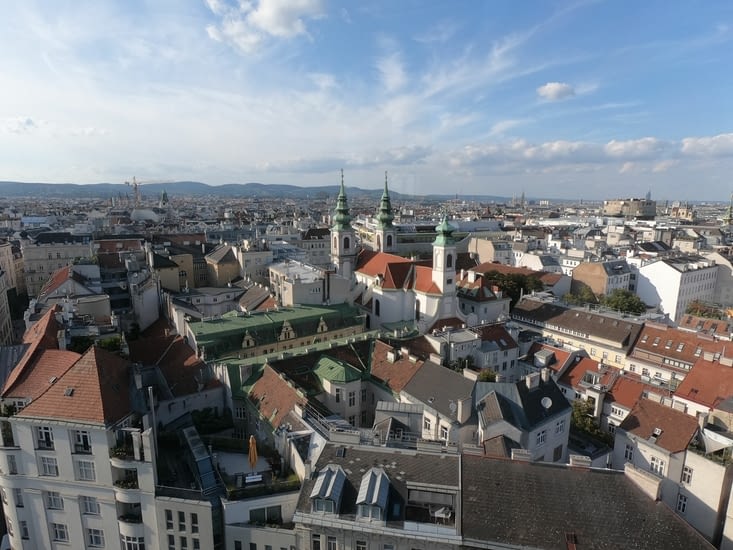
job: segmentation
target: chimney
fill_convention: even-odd
[[[528,389],[530,390],[539,386],[540,376],[537,372],[532,374],[525,375],[525,382]]]
[[[543,383],[545,383],[549,382],[550,378],[550,374],[551,372],[549,368],[545,368],[541,369],[541,379]]]

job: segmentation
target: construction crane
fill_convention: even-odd
[[[138,180],[134,176],[131,181],[125,181],[125,184],[133,188],[134,194],[134,207],[139,208],[141,204],[141,195],[140,186],[145,183],[154,184],[159,184],[174,183],[174,180]]]
[[[134,176],[131,181],[125,181],[125,184],[132,187],[134,192],[134,205],[136,209],[140,206],[141,198],[140,194],[139,185],[143,182],[139,182]]]

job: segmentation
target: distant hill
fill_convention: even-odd
[[[214,186],[199,182],[189,181],[141,184],[140,189],[143,195],[149,197],[166,191],[169,196],[257,197],[264,198],[280,198],[301,199],[334,196],[338,193],[339,185],[329,185],[310,187],[303,187],[292,185],[252,183],[240,184],[228,184]],[[30,183],[6,181],[0,181],[0,197],[93,198],[107,198],[120,195],[132,195],[132,188],[124,184],[98,183],[94,184],[52,183]],[[355,187],[347,187],[349,197],[365,196],[377,199],[381,196],[382,189],[363,189]],[[503,202],[507,198],[494,196],[460,195],[460,199]],[[455,198],[455,195],[420,195],[421,199],[444,200]],[[391,198],[398,200],[409,199],[415,197],[390,191]]]

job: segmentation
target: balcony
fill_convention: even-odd
[[[139,513],[132,513],[122,514],[118,516],[118,527],[120,535],[130,537],[144,537],[145,533],[145,527],[142,520],[142,515]]]
[[[140,504],[141,493],[136,475],[134,478],[121,479],[114,482],[115,499],[119,502],[129,504]]]

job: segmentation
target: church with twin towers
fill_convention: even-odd
[[[342,174],[341,184],[331,225],[331,258],[337,277],[350,280],[353,302],[365,312],[367,329],[382,329],[401,334],[418,332],[422,334],[445,325],[473,325],[489,319],[494,320],[505,310],[508,314],[508,301],[496,296],[480,274],[460,267],[457,243],[453,236],[454,228],[444,216],[435,230],[431,259],[412,259],[398,255],[398,228],[393,223],[395,218],[392,207],[386,174],[384,188],[375,217],[376,223],[370,248],[359,243],[348,205],[347,193]],[[466,261],[469,255],[465,252],[460,259]]]

